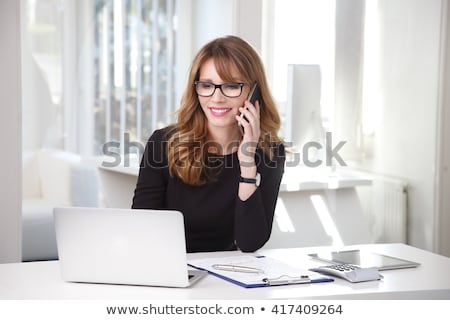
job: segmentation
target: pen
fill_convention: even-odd
[[[219,264],[215,264],[211,266],[216,270],[229,271],[247,273],[264,273],[264,271],[260,269],[245,266],[233,265]]]

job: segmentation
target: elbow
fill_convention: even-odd
[[[263,247],[269,239],[270,238],[270,234],[266,236],[258,238],[246,239],[242,241],[236,241],[237,247],[238,247],[240,251],[247,253],[255,252],[256,251]]]

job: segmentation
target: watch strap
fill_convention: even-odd
[[[245,178],[241,176],[240,175],[239,182],[254,184],[258,187],[260,185],[261,181],[261,176],[257,171],[256,177],[254,178]]]
[[[252,184],[256,184],[257,180],[256,178],[245,178],[241,176],[240,177],[239,182],[249,183]]]

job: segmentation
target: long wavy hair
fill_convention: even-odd
[[[192,63],[186,89],[182,98],[180,107],[177,113],[177,123],[172,126],[167,145],[168,164],[170,174],[178,177],[187,184],[195,186],[203,185],[212,180],[211,175],[206,165],[208,153],[207,142],[208,132],[207,119],[201,107],[194,85],[194,81],[199,79],[201,66],[208,60],[212,58],[219,76],[225,81],[233,81],[231,70],[235,68],[245,82],[250,84],[256,81],[261,89],[260,114],[260,134],[258,146],[269,159],[273,159],[273,146],[282,143],[278,135],[281,123],[275,102],[270,92],[266,78],[263,64],[257,52],[244,40],[235,36],[226,36],[214,40],[206,44],[197,54]]]

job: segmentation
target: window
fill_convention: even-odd
[[[124,0],[107,1],[103,0],[97,0],[95,7],[95,29],[94,64],[95,68],[94,141],[93,149],[96,154],[102,154],[102,145],[109,141],[120,141],[122,151],[135,152],[131,150],[123,150],[126,143],[124,139],[144,143],[152,131],[166,125],[170,122],[170,115],[174,110],[175,84],[175,48],[174,44],[176,21],[174,0],[142,0],[138,1]]]
[[[175,85],[177,64],[175,39],[177,32],[176,0],[63,0],[23,0],[23,49],[24,99],[23,116],[24,126],[24,149],[55,148],[68,150],[86,156],[103,155],[103,144],[112,141],[120,143],[120,152],[136,153],[136,148],[124,150],[127,141],[144,143],[152,131],[173,122],[170,116],[174,113]]]

